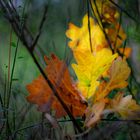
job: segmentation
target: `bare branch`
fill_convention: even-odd
[[[38,32],[32,44],[31,48],[32,52],[35,48],[35,46],[36,46],[42,31],[42,29],[46,19],[46,15],[48,10],[48,7],[46,5],[45,8],[42,19],[41,20],[39,27]]]

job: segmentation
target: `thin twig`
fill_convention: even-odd
[[[90,44],[91,54],[93,51],[92,44],[91,35],[91,31],[90,18],[90,9],[89,4],[90,6],[89,0],[87,0],[87,4],[88,18],[88,25],[89,39]]]
[[[41,20],[39,27],[38,32],[32,44],[31,48],[32,52],[34,50],[37,43],[41,35],[43,26],[45,22],[46,18],[47,10],[48,12],[48,7],[46,5],[45,8],[42,19]]]

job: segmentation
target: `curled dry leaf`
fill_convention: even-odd
[[[127,80],[129,76],[131,71],[125,59],[123,59],[120,57],[119,57],[115,60],[114,60],[113,64],[111,66],[109,73],[109,81],[107,82],[103,81],[100,85],[95,94],[96,94],[96,96],[95,100],[99,100],[105,98],[110,92],[111,91],[118,88],[125,88],[128,84],[126,80]]]
[[[45,60],[48,65],[46,69],[45,70],[47,75],[49,79],[55,87],[59,95],[63,101],[67,106],[71,112],[74,116],[81,116],[83,115],[86,108],[86,104],[85,101],[83,101],[80,94],[75,87],[74,87],[70,77],[68,69],[65,63],[57,58],[55,55],[52,55],[50,60],[48,57],[45,57]],[[39,76],[39,77],[32,82],[32,83],[27,85],[27,90],[28,90],[30,94],[27,98],[28,101],[32,103],[37,104],[41,110],[42,111],[46,112],[46,108],[47,110],[47,111],[51,108],[55,110],[56,112],[56,117],[61,117],[66,115],[66,114],[63,108],[55,96],[54,96],[52,91],[47,83],[43,77],[44,76]]]
[[[120,114],[122,118],[126,119],[129,118],[138,119],[136,118],[140,116],[137,116],[137,113],[140,113],[140,107],[132,97],[132,95],[123,96],[125,95],[121,93],[118,93],[115,97],[114,99],[110,100],[110,108],[114,110],[114,112],[116,112]]]
[[[105,103],[102,99],[102,101],[96,103],[90,108],[88,108],[86,112],[87,112],[86,115],[85,126],[87,127],[91,127],[95,125],[101,118],[102,113],[105,107]]]

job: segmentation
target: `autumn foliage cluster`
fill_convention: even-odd
[[[133,96],[125,93],[128,85],[128,79],[131,72],[130,68],[127,63],[127,59],[130,55],[132,49],[124,45],[126,39],[126,35],[124,31],[119,22],[120,15],[116,8],[112,3],[107,0],[103,2],[101,0],[97,0],[96,4],[92,1],[91,6],[94,17],[90,17],[87,13],[83,18],[82,25],[80,28],[72,23],[69,23],[69,27],[66,32],[66,36],[70,39],[68,45],[71,49],[73,53],[74,58],[76,62],[71,65],[77,77],[77,81],[74,81],[69,71],[65,61],[61,60],[56,56],[53,53],[50,58],[46,56],[44,58],[47,65],[45,69],[45,72],[52,84],[53,84],[62,100],[66,105],[74,117],[80,117],[84,118],[84,127],[91,127],[95,125],[98,121],[106,116],[106,114],[114,113],[119,117],[123,119],[130,119],[137,116],[136,114],[140,111],[140,107],[132,97]],[[44,112],[48,113],[52,111],[57,119],[67,115],[63,107],[53,93],[53,92],[46,81],[42,75],[41,75],[31,83],[27,85],[27,89],[30,94],[26,99],[30,102],[38,105],[38,110]]]

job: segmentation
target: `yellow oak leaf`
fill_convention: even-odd
[[[112,55],[112,52],[108,49],[102,49],[102,50],[96,53],[96,55],[91,54],[93,53],[89,53],[85,54],[84,51],[82,54],[82,52],[76,55],[75,56],[75,57],[77,64],[72,64],[72,66],[77,76],[78,80],[78,88],[81,92],[84,97],[89,98],[94,95],[94,93],[96,89],[99,84],[99,82],[98,80],[104,72],[108,70],[111,65],[113,60],[117,57],[117,54]]]
[[[108,23],[111,25],[109,26],[108,26],[103,29],[93,20],[90,16],[88,21],[88,15],[86,14],[83,19],[83,22],[81,28],[71,23],[69,23],[69,28],[66,32],[67,37],[71,39],[71,41],[69,41],[68,45],[72,50],[75,57],[75,52],[82,52],[80,51],[87,53],[91,52],[95,53],[98,51],[99,51],[104,48],[109,48],[109,44],[108,41],[105,36],[103,30],[105,30],[105,32],[111,44],[111,45],[115,52],[117,52],[117,49],[121,46],[123,42],[126,38],[126,35],[121,26],[118,22],[112,23]],[[90,35],[89,32],[89,26],[88,28],[89,23],[87,22],[90,22]],[[91,38],[91,42],[90,44],[90,40]]]
[[[132,97],[132,95],[128,95],[123,97],[124,94],[120,93],[118,93],[115,97],[114,99],[110,100],[110,108],[115,112],[119,113],[121,116],[121,117],[125,119],[130,118],[136,119],[137,115],[138,112],[139,114],[140,110],[140,107]]]
[[[81,51],[91,52],[91,47],[93,51],[93,52],[97,51],[103,48],[107,47],[108,43],[107,45],[106,39],[103,32],[99,26],[99,25],[94,22],[93,18],[90,17],[89,19],[90,23],[90,28],[91,32],[90,30],[91,35],[92,36],[89,36],[88,19],[88,15],[86,14],[83,19],[82,27],[81,28],[76,26],[75,25],[71,23],[69,24],[69,28],[66,32],[67,37],[71,39],[71,40],[68,44],[68,45],[73,51],[77,51],[76,50],[80,52]],[[90,45],[90,37],[91,37],[91,42],[92,42]]]
[[[95,94],[96,94],[96,96],[95,100],[99,100],[106,97],[110,92],[111,91],[117,88],[125,88],[128,84],[126,80],[127,80],[129,76],[131,71],[125,59],[123,59],[120,57],[119,57],[115,60],[114,61],[110,68],[109,75],[109,80],[110,81],[106,82],[103,81],[100,85]]]

